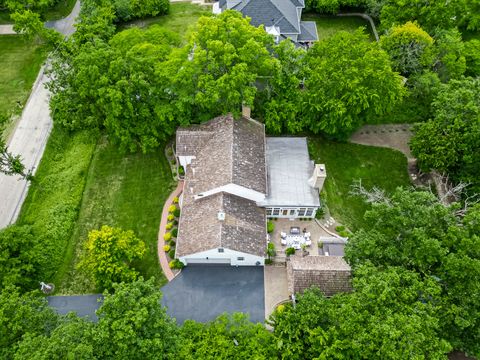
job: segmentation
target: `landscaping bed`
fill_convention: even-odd
[[[401,152],[389,149],[348,143],[339,143],[320,138],[309,138],[309,150],[311,158],[317,163],[326,163],[327,178],[321,196],[326,203],[331,214],[337,221],[343,224],[352,231],[362,227],[364,214],[369,206],[360,198],[349,194],[351,187],[355,180],[361,179],[364,186],[369,189],[375,186],[384,190],[388,193],[393,191],[398,186],[411,186],[407,170],[407,159]]]

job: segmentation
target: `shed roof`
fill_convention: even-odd
[[[262,206],[303,206],[320,207],[318,189],[313,188],[308,184],[308,180],[313,174],[314,164],[309,157],[306,138],[292,137],[268,137],[266,141],[267,177],[268,194],[264,202],[261,203]]]
[[[306,257],[294,256],[290,258],[290,262],[291,266],[294,271],[321,271],[326,270],[345,271],[349,271],[352,269],[350,267],[342,257],[338,256],[308,256]]]

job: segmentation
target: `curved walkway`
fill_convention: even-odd
[[[183,190],[183,181],[179,181],[175,190],[171,193],[169,197],[166,201],[163,208],[161,220],[159,229],[157,245],[158,256],[162,270],[166,277],[169,282],[174,278],[174,272],[170,269],[168,260],[165,251],[163,250],[164,242],[163,236],[166,232],[167,218],[169,214],[168,209],[172,203],[174,198],[179,196]]]

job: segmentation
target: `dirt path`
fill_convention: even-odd
[[[384,147],[398,150],[405,154],[409,162],[409,163],[415,161],[415,159],[412,155],[408,144],[412,136],[411,125],[409,124],[386,124],[384,125],[365,125],[354,133],[350,138],[350,142],[360,144],[374,146]]]

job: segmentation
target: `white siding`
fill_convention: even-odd
[[[191,264],[197,264],[201,263],[208,264],[214,264],[229,263],[233,266],[256,266],[257,262],[263,266],[264,264],[264,258],[259,256],[254,255],[223,248],[223,252],[219,252],[219,249],[215,248],[210,250],[198,253],[187,255],[178,259],[186,265]]]

